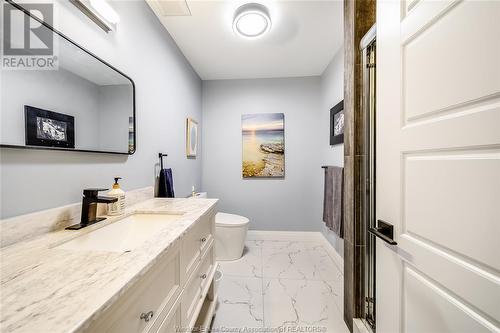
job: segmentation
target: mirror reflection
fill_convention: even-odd
[[[135,151],[134,88],[131,79],[49,28],[36,22],[34,18],[19,10],[24,18],[34,22],[31,26],[38,24],[43,31],[39,35],[48,34],[53,35],[54,55],[56,60],[54,68],[2,67],[1,80],[1,146],[78,150],[130,154]],[[11,32],[9,39],[1,42],[15,47],[17,42],[23,40],[18,34],[23,34],[23,30]],[[34,50],[32,57],[38,56]]]

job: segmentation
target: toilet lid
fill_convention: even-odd
[[[224,213],[218,212],[215,217],[215,221],[216,225],[221,226],[241,226],[245,225],[249,223],[249,219],[245,217],[233,214]]]

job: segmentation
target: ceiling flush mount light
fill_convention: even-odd
[[[95,23],[105,31],[109,32],[116,29],[116,26],[120,20],[119,16],[109,3],[105,0],[69,0],[86,15]]]
[[[260,37],[266,33],[271,29],[271,21],[268,9],[263,5],[255,3],[249,3],[239,7],[235,13],[233,21],[233,31],[240,36],[248,39],[252,39]]]

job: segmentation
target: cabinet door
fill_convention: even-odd
[[[179,269],[180,265],[180,255],[179,246],[175,246],[159,259],[157,264],[150,269],[147,273],[109,308],[86,332],[127,333],[136,333],[148,331],[157,320],[163,320],[160,315],[164,309],[171,307],[180,294],[181,289]]]

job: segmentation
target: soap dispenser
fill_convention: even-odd
[[[125,207],[125,193],[120,187],[120,183],[119,185],[118,181],[123,178],[119,177],[115,177],[114,180],[115,182],[112,187],[112,190],[107,193],[108,197],[113,197],[119,199],[115,202],[111,203],[108,204],[108,215],[120,215],[124,213]]]

